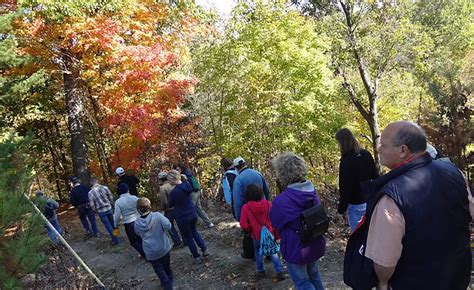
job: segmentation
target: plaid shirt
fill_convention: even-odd
[[[112,195],[108,187],[101,185],[97,184],[88,192],[90,205],[93,210],[97,212],[104,212],[108,211],[112,209],[113,199]]]

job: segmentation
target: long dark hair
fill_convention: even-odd
[[[360,152],[360,146],[358,142],[350,130],[346,128],[342,128],[344,129],[340,129],[336,134],[335,137],[338,142],[340,146],[341,156],[350,151],[354,150],[356,154]]]
[[[247,202],[250,201],[256,201],[256,202],[260,201],[263,197],[263,191],[261,187],[256,184],[251,184],[247,186],[245,193],[245,197]]]

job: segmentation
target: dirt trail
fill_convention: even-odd
[[[198,222],[200,231],[209,249],[210,255],[203,264],[194,265],[187,246],[171,252],[171,263],[175,278],[174,285],[176,289],[207,288],[230,288],[287,289],[293,286],[290,277],[281,282],[277,282],[271,261],[264,262],[268,278],[260,279],[255,278],[255,263],[250,260],[243,260],[240,256],[241,246],[240,229],[225,206],[221,204],[214,204],[207,207],[209,216],[216,225],[213,229],[205,229],[202,222]],[[66,231],[65,237],[71,245],[108,288],[160,289],[160,283],[150,264],[139,258],[137,252],[130,246],[123,230],[121,230],[120,240],[121,244],[113,247],[102,223],[97,219],[101,234],[99,238],[84,239],[82,227],[74,209],[70,208],[62,211],[59,215],[60,223]],[[27,277],[24,282],[25,287],[94,287],[95,283],[63,247],[55,248],[49,249],[49,262],[43,266],[39,273]],[[325,288],[333,289],[345,289],[342,279],[343,255],[345,242],[341,240],[329,240],[327,253],[320,263],[320,271]]]

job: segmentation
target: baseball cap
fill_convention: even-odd
[[[238,166],[245,163],[245,160],[241,157],[240,156],[236,158],[233,161],[233,166]]]
[[[167,173],[163,171],[161,171],[160,173],[159,171],[158,177],[159,179],[163,179],[167,178]]]
[[[116,174],[120,174],[124,173],[125,170],[121,167],[117,167],[115,171]]]

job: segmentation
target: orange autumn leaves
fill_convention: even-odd
[[[104,130],[109,146],[110,157],[113,163],[138,169],[142,162],[140,157],[145,151],[164,141],[162,129],[164,121],[180,117],[179,106],[197,83],[196,79],[183,72],[181,59],[186,59],[187,46],[182,40],[183,34],[192,34],[194,29],[203,30],[191,14],[184,11],[180,14],[183,19],[171,19],[176,16],[168,5],[151,1],[141,1],[115,11],[99,11],[93,14],[87,13],[65,17],[62,21],[50,21],[40,9],[15,20],[15,33],[19,40],[21,53],[35,57],[38,69],[46,69],[58,82],[62,81],[61,57],[64,53],[73,56],[80,71],[81,78],[86,96],[97,100],[100,105],[99,124]]]

